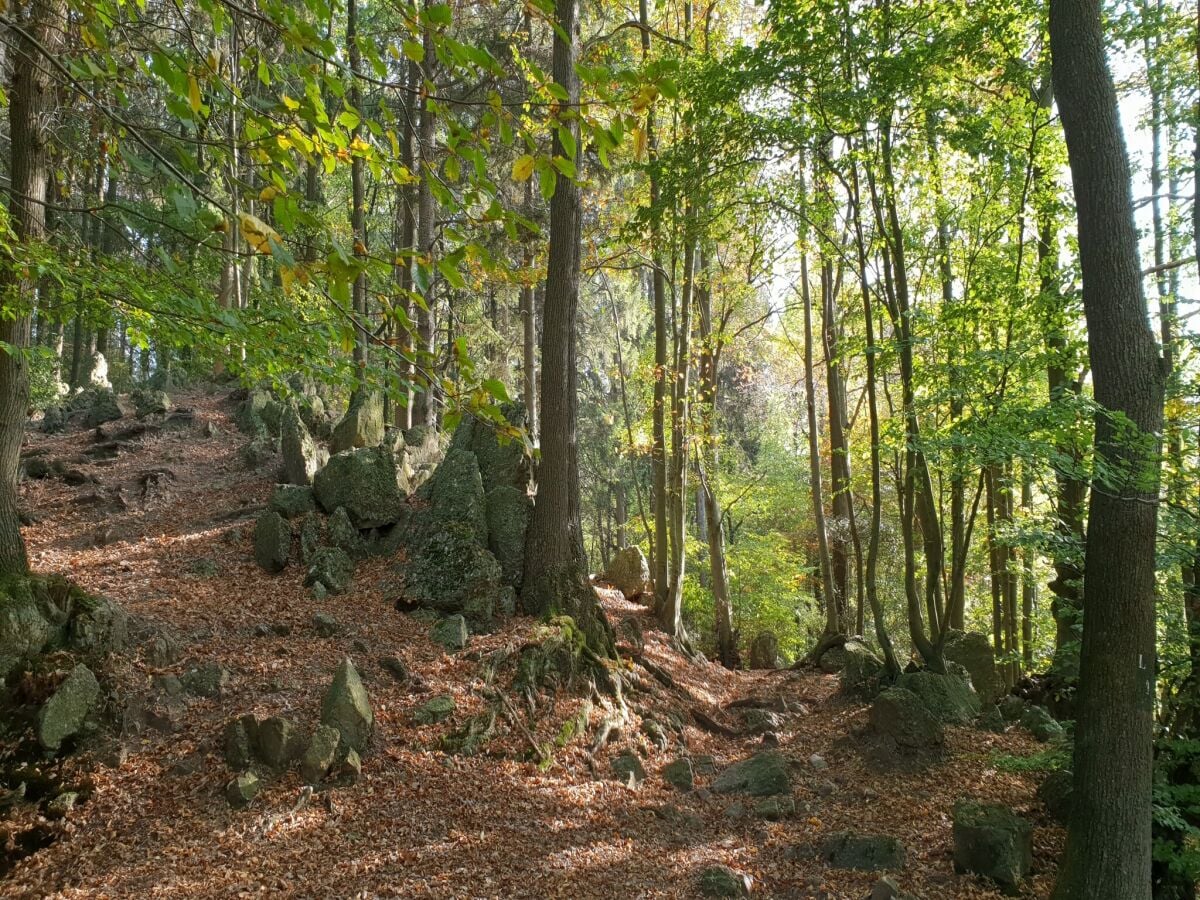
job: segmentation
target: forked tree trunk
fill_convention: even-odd
[[[1077,213],[1084,303],[1097,414],[1095,440],[1097,469],[1109,474],[1097,476],[1091,495],[1085,560],[1084,613],[1074,759],[1074,798],[1068,840],[1055,891],[1056,900],[1144,900],[1151,897],[1151,805],[1155,652],[1155,557],[1158,475],[1156,437],[1162,425],[1163,370],[1143,294],[1127,154],[1121,129],[1116,93],[1105,55],[1105,39],[1099,0],[1050,0],[1050,23],[1053,81],[1068,148]]]

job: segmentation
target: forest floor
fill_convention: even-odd
[[[526,737],[504,734],[476,758],[448,756],[437,745],[454,723],[417,726],[411,712],[433,694],[449,693],[458,700],[457,722],[481,708],[479,660],[493,650],[523,646],[538,625],[519,616],[452,656],[429,639],[427,625],[395,610],[386,591],[396,560],[360,562],[350,592],[317,602],[303,586],[300,566],[269,576],[252,561],[252,521],[271,491],[272,467],[248,471],[224,396],[196,390],[173,398],[197,416],[191,429],[148,435],[105,465],[79,467],[96,481],[72,487],[57,479],[25,482],[21,502],[39,520],[25,530],[34,571],[63,573],[178,635],[185,650],[178,664],[158,670],[137,654],[110,675],[132,691],[147,690],[155,676],[216,660],[231,672],[230,684],[219,699],[188,699],[167,731],[145,730],[121,739],[127,753],[84,752],[63,764],[89,771],[95,791],[60,827],[55,842],[17,863],[0,884],[4,897],[694,897],[698,871],[719,862],[753,876],[755,897],[865,898],[880,875],[829,869],[806,849],[834,830],[888,834],[905,843],[908,863],[893,875],[904,891],[926,899],[1000,897],[988,883],[952,871],[951,808],[964,795],[1008,804],[1034,821],[1034,871],[1025,896],[1048,897],[1063,837],[1034,800],[1035,780],[996,767],[997,753],[1027,755],[1039,748],[1024,731],[999,735],[967,728],[949,728],[946,759],[918,772],[885,771],[864,757],[856,733],[865,725],[866,707],[839,697],[837,677],[808,671],[738,672],[681,658],[654,632],[649,610],[608,593],[603,599],[612,620],[644,619],[645,656],[672,676],[674,690],[657,682],[629,697],[634,721],[591,762],[585,740],[560,748],[546,772],[525,759]],[[296,772],[269,782],[248,810],[232,810],[222,794],[230,775],[221,757],[221,728],[237,714],[285,715],[300,723],[316,721],[323,692],[339,659],[348,654],[359,667],[376,715],[375,737],[358,783],[307,800]],[[658,773],[683,751],[714,756],[717,770],[760,750],[760,737],[714,734],[690,724],[662,750],[638,731],[638,716],[700,709],[735,732],[742,722],[731,702],[753,696],[784,699],[779,749],[793,758],[795,815],[778,822],[730,814],[739,797],[712,793],[703,774],[690,794],[675,791]],[[31,432],[25,448],[68,459],[94,444],[91,430],[51,436]],[[629,747],[642,753],[648,778],[634,789],[610,776],[609,759]],[[400,657],[424,689],[396,681],[377,662],[388,654]],[[318,637],[311,620],[317,611],[334,615],[346,628],[336,637]],[[579,701],[563,695],[559,717],[545,717],[548,738]],[[0,844],[21,823],[0,821]]]

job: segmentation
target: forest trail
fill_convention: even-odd
[[[753,897],[865,898],[882,874],[828,869],[809,849],[833,831],[891,835],[904,843],[908,862],[892,874],[903,891],[921,899],[999,897],[990,884],[952,871],[951,807],[963,795],[1005,803],[1034,821],[1034,872],[1026,896],[1048,897],[1063,836],[1034,799],[1034,778],[996,769],[994,753],[1028,755],[1040,747],[1021,731],[1000,735],[968,728],[948,728],[946,760],[913,774],[881,771],[862,756],[854,733],[864,726],[867,708],[838,697],[838,677],[812,672],[736,672],[684,659],[663,643],[647,609],[605,591],[604,604],[619,636],[636,632],[625,620],[638,622],[645,637],[644,654],[667,678],[634,663],[629,725],[589,763],[588,742],[577,740],[558,750],[544,773],[528,757],[529,736],[504,729],[480,756],[449,756],[438,749],[441,736],[483,706],[481,662],[497,649],[522,647],[540,625],[520,616],[451,655],[429,639],[427,625],[396,611],[387,594],[396,559],[360,562],[350,592],[318,602],[301,584],[301,568],[270,576],[253,563],[251,524],[271,492],[273,463],[248,471],[224,395],[190,391],[176,398],[195,418],[183,428],[127,437],[115,458],[86,464],[73,461],[98,444],[93,429],[52,436],[29,432],[24,453],[71,461],[73,486],[60,477],[23,483],[22,504],[37,520],[25,530],[34,571],[63,573],[177,635],[182,651],[177,662],[158,668],[135,655],[111,675],[131,694],[155,695],[157,679],[214,661],[229,671],[228,683],[219,698],[173,698],[157,711],[159,722],[121,739],[128,754],[101,748],[64,760],[64,779],[89,771],[94,793],[58,826],[54,843],[17,863],[0,885],[5,897],[351,897],[693,897],[701,869],[720,862],[754,877]],[[359,783],[308,797],[295,771],[269,782],[248,810],[232,810],[223,796],[230,774],[220,755],[224,723],[243,713],[288,716],[307,730],[337,663],[348,654],[362,673],[377,722]],[[663,780],[661,768],[684,753],[713,756],[717,772],[763,748],[761,737],[745,733],[743,710],[729,704],[750,697],[766,698],[780,708],[779,749],[790,758],[795,812],[774,823],[754,815],[753,799],[708,791],[711,774],[697,774],[697,790],[681,794]],[[438,693],[454,696],[458,710],[447,724],[416,725],[413,710]],[[611,776],[610,760],[627,748],[640,753],[648,777],[634,789]],[[558,726],[578,711],[581,698],[562,695],[553,715],[541,715],[537,739],[552,741]],[[643,719],[668,722],[673,714],[689,723],[661,749],[639,727]],[[37,807],[26,807],[0,826],[4,839],[36,823]],[[701,730],[689,714],[698,709],[738,736]],[[396,656],[415,677],[401,684],[378,662]],[[316,612],[333,616],[343,628],[330,638],[313,629]],[[103,427],[110,436],[135,423],[128,417]]]

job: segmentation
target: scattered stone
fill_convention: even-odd
[[[786,758],[776,751],[769,750],[760,752],[749,758],[733,765],[720,774],[712,783],[712,790],[719,793],[740,792],[755,796],[767,796],[786,793],[790,790],[790,778]]]
[[[432,698],[417,708],[412,715],[417,724],[427,725],[440,723],[449,718],[456,711],[456,704],[452,696],[447,695],[440,695]]]
[[[321,586],[324,591],[333,594],[341,593],[350,586],[353,576],[353,563],[344,551],[335,547],[323,547],[313,553],[304,581],[305,586],[312,587]]]
[[[269,503],[269,508],[286,519],[294,519],[315,511],[316,507],[315,497],[311,487],[307,485],[285,484],[277,484],[272,493]]]
[[[223,736],[223,757],[230,770],[237,772],[248,770],[254,760],[258,726],[256,718],[252,715],[246,714],[233,719],[226,725]]]
[[[323,582],[319,581],[315,581],[311,587],[311,594],[314,600],[320,601],[325,600],[328,595],[328,592]]]
[[[1009,722],[1018,722],[1024,714],[1028,706],[1025,700],[1018,696],[1013,694],[1009,694],[1001,699],[997,705],[1003,717]]]
[[[399,682],[406,682],[409,678],[409,673],[404,663],[399,657],[393,656],[384,656],[379,659],[379,665]]]
[[[37,738],[42,747],[48,750],[58,750],[63,742],[77,733],[99,698],[100,686],[94,675],[86,665],[78,664],[39,711],[37,719]]]
[[[131,392],[130,399],[134,406],[136,418],[142,419],[152,415],[164,415],[170,410],[170,399],[165,391],[158,389],[138,387]]]
[[[1039,706],[1030,706],[1023,713],[1019,723],[1028,730],[1040,742],[1047,742],[1063,735],[1064,729],[1045,709]]]
[[[354,748],[349,748],[343,758],[339,761],[335,775],[336,779],[341,783],[351,785],[356,783],[361,779],[362,765],[360,754]]]
[[[989,704],[984,709],[976,719],[975,725],[978,729],[995,733],[1003,733],[1006,729],[1008,724],[1000,711],[999,707],[994,704]]]
[[[877,734],[891,740],[900,751],[934,750],[941,747],[944,741],[944,729],[941,722],[927,709],[918,696],[911,691],[900,687],[894,687],[881,692],[871,706],[869,717],[870,727]]]
[[[61,793],[48,802],[45,809],[46,818],[52,820],[60,820],[65,818],[74,808],[79,799],[79,793],[71,791]]]
[[[813,754],[808,761],[810,766],[816,771],[823,771],[828,769],[828,763],[820,754]]]
[[[385,432],[382,395],[360,389],[353,394],[345,414],[335,427],[330,442],[331,452],[335,453],[361,448],[374,448],[383,443]]]
[[[307,784],[318,785],[329,772],[337,757],[337,753],[340,742],[340,734],[337,728],[327,725],[319,725],[315,731],[301,760],[300,767],[301,778]]]
[[[828,836],[822,843],[819,852],[822,859],[833,868],[863,871],[876,871],[903,868],[906,858],[906,852],[902,843],[894,837],[883,835],[857,834],[850,832],[838,832]]]
[[[744,719],[747,731],[751,734],[758,735],[768,732],[777,732],[783,723],[779,715],[772,711],[759,708],[750,708],[745,710]]]
[[[223,694],[228,684],[230,677],[228,670],[216,662],[210,662],[188,670],[181,678],[185,691],[192,696],[206,698],[217,698]]]
[[[84,405],[83,422],[85,426],[91,428],[122,418],[123,414],[117,401],[116,395],[111,388],[97,387],[85,391],[79,395]]]
[[[674,760],[663,767],[662,772],[664,779],[676,789],[683,792],[691,792],[694,787],[694,772],[692,760],[685,757]]]
[[[326,638],[331,638],[340,634],[343,630],[342,624],[334,617],[326,613],[319,612],[313,615],[312,622],[313,626],[319,637]]]
[[[337,729],[340,735],[342,747],[350,747],[360,751],[364,750],[373,732],[374,717],[365,688],[351,660],[347,657],[343,659],[336,672],[333,681],[324,698],[322,705],[321,723]]]
[[[205,758],[204,754],[200,752],[195,752],[175,761],[171,766],[168,773],[175,776],[185,777],[197,774],[203,770]]]
[[[273,769],[280,771],[285,770],[295,757],[297,749],[297,736],[290,721],[280,716],[272,716],[259,723],[257,731],[257,749],[259,759]]]
[[[889,876],[883,876],[872,887],[868,900],[916,900],[910,894],[901,891],[896,880]]]
[[[618,755],[611,760],[611,770],[618,780],[630,786],[635,786],[645,780],[645,772],[642,762],[636,753],[627,750]]]
[[[1051,817],[1060,824],[1064,825],[1068,824],[1073,804],[1073,773],[1067,770],[1054,770],[1047,774],[1037,789],[1037,797]]]
[[[456,652],[465,648],[469,638],[469,632],[465,618],[461,615],[454,615],[438,621],[431,630],[431,637],[433,641],[441,645],[449,652]]]
[[[260,515],[256,523],[254,539],[254,553],[256,562],[269,573],[276,574],[283,571],[287,564],[290,554],[292,535],[291,527],[288,521],[276,512],[269,510]]]
[[[955,804],[953,816],[954,864],[956,871],[981,875],[994,881],[1007,892],[1017,890],[1022,880],[1032,869],[1032,824],[1003,806],[982,804],[967,800],[960,800]]]
[[[943,724],[969,725],[980,710],[980,702],[966,677],[954,672],[942,675],[926,670],[903,673],[897,681],[897,687],[911,692],[917,696],[925,707]]]
[[[220,569],[218,565],[214,560],[207,558],[197,558],[188,563],[187,568],[188,573],[203,578],[212,578],[220,574]]]
[[[715,865],[704,869],[700,874],[698,884],[701,896],[711,898],[740,898],[749,896],[752,889],[752,880],[750,876],[723,865]]]
[[[710,776],[716,774],[716,765],[715,758],[710,754],[702,754],[691,757],[693,768],[696,774]]]
[[[651,576],[646,558],[638,546],[628,546],[617,551],[600,579],[619,590],[627,600],[635,600],[651,592]]]
[[[946,637],[943,650],[944,658],[963,667],[969,675],[972,686],[983,704],[995,704],[1006,694],[1005,684],[996,667],[994,652],[988,637],[980,633],[951,630]]]
[[[328,453],[317,445],[301,417],[294,403],[288,403],[282,417],[281,426],[280,446],[286,480],[293,485],[306,486],[311,485],[316,474],[328,461]]]
[[[790,796],[776,796],[761,800],[756,803],[754,809],[756,815],[768,821],[777,822],[795,815],[796,809],[795,799]]]
[[[409,486],[402,467],[390,450],[381,447],[349,450],[335,454],[315,476],[313,484],[317,501],[327,513],[332,513],[343,506],[355,528],[366,529],[393,523],[399,520],[409,491]]]
[[[660,749],[665,749],[669,742],[668,734],[661,724],[655,718],[647,717],[642,720],[639,731],[645,735],[652,744]]]
[[[837,785],[832,781],[828,779],[823,779],[817,783],[815,790],[818,796],[827,799],[833,796],[837,793],[838,789]]]
[[[261,781],[254,772],[246,772],[235,777],[226,787],[225,796],[231,807],[239,809],[247,807],[251,804],[261,788]]]

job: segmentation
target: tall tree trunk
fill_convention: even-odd
[[[682,619],[683,591],[686,564],[687,482],[689,459],[688,410],[690,385],[690,352],[691,307],[694,290],[695,238],[686,234],[683,280],[677,328],[676,356],[673,370],[671,408],[671,457],[669,494],[672,555],[666,603],[659,609],[659,621],[664,630],[674,638],[684,637]],[[684,210],[685,223],[692,219],[689,210]]]
[[[702,247],[699,254],[700,282],[697,289],[698,329],[700,344],[698,405],[699,409],[701,450],[697,455],[697,470],[700,483],[701,510],[704,522],[702,530],[706,541],[709,570],[709,583],[714,605],[714,627],[719,661],[727,668],[735,668],[739,662],[736,638],[733,628],[733,612],[729,590],[722,515],[715,484],[718,465],[717,426],[716,413],[720,349],[719,336],[714,332],[711,287],[707,278],[708,255]]]
[[[433,426],[436,422],[436,407],[434,402],[435,378],[436,331],[434,318],[436,269],[434,262],[436,205],[432,190],[434,171],[433,147],[435,132],[435,114],[426,95],[428,86],[432,83],[435,51],[431,28],[427,23],[423,32],[424,60],[423,78],[418,94],[421,113],[419,131],[419,153],[418,224],[417,241],[420,258],[418,263],[427,272],[422,292],[422,300],[417,309],[417,340],[416,357],[426,376],[420,379],[423,387],[415,393],[413,417],[414,425]],[[432,0],[426,0],[426,8],[432,5]]]
[[[876,636],[884,655],[885,669],[889,680],[895,680],[900,674],[900,667],[884,620],[882,604],[878,594],[877,578],[882,506],[879,421],[876,388],[875,354],[876,349],[870,284],[868,280],[867,248],[862,222],[858,167],[854,161],[851,172],[852,206],[857,253],[858,271],[865,327],[866,351],[866,386],[869,426],[872,498],[864,581],[867,601],[871,609]]]
[[[581,191],[576,181],[559,173],[550,206],[549,247],[541,356],[541,458],[538,475],[538,492],[526,538],[523,602],[528,611],[545,616],[561,612],[572,616],[594,650],[606,656],[613,653],[613,635],[589,580],[581,525],[577,435],[578,402],[576,352],[577,315],[581,259]],[[560,129],[568,129],[578,147],[579,124],[575,110],[579,97],[579,85],[574,66],[578,34],[578,0],[557,0],[552,62],[553,78],[567,93],[566,115],[554,132],[553,153],[571,159],[560,138]]]
[[[1145,900],[1151,896],[1151,803],[1155,653],[1155,556],[1158,478],[1156,436],[1162,423],[1163,370],[1143,295],[1128,159],[1121,129],[1117,97],[1105,56],[1105,38],[1099,0],[1050,0],[1050,23],[1053,81],[1067,142],[1077,211],[1084,304],[1097,415],[1095,441],[1098,472],[1090,502],[1085,560],[1084,613],[1074,759],[1074,798],[1068,840],[1055,891],[1056,900]]]
[[[41,54],[59,54],[65,45],[65,3],[61,0],[33,0],[13,7],[10,13],[22,28],[11,36],[22,62],[14,67],[9,87],[10,179],[9,216],[18,246],[29,246],[45,239],[45,200],[48,188],[48,144],[56,100],[48,63]],[[31,313],[36,301],[36,279],[22,267],[10,267],[2,285],[4,304],[16,314],[0,316],[0,342],[13,349],[0,349],[0,575],[22,574],[28,571],[28,561],[20,530],[17,480],[20,451],[28,412],[29,390],[28,360],[23,351],[29,346]]]
[[[836,592],[834,587],[821,480],[820,446],[815,395],[815,380],[813,370],[813,353],[812,302],[808,276],[807,254],[801,256],[801,286],[804,310],[805,344],[805,373],[810,483],[817,541],[819,578],[825,605],[825,623],[822,640],[812,654],[812,660],[816,661],[822,642],[840,632]]]
[[[368,357],[369,328],[366,266],[368,255],[366,228],[365,160],[356,150],[351,161],[351,201],[350,222],[355,258],[363,268],[357,273],[353,284],[352,297],[353,312],[356,323],[353,359],[357,368],[359,388],[363,387]],[[351,144],[359,141],[362,131],[362,94],[360,77],[361,63],[361,51],[358,41],[358,0],[348,0],[346,39],[351,76],[350,81],[349,102],[360,119],[351,132]]]

